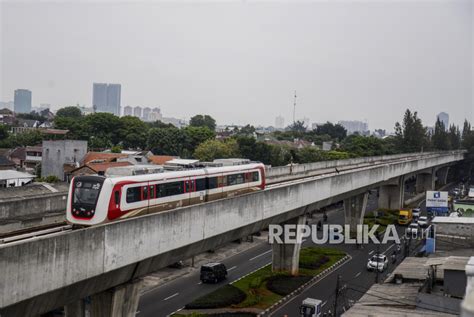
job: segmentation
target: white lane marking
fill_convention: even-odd
[[[374,253],[374,250],[373,250],[368,253],[370,255]]]
[[[269,250],[265,252],[254,257],[248,260],[251,261],[264,255],[267,254],[273,250]]]
[[[140,314],[140,311],[138,311],[134,314],[136,315]]]
[[[326,301],[322,303],[321,307],[324,307],[326,305],[327,301]]]
[[[359,272],[355,275],[355,279],[356,278],[361,275],[361,272]]]
[[[226,271],[230,271],[236,268],[238,266],[234,266],[230,268]]]
[[[184,309],[185,307],[184,306],[182,307],[168,315],[166,316],[168,317],[173,315]]]
[[[179,293],[176,293],[164,299],[164,301],[168,300],[179,295]]]
[[[197,283],[197,285],[201,285],[202,284],[202,280],[201,282]]]
[[[390,250],[390,249],[396,245],[397,244],[393,244],[385,250],[382,254],[384,254]]]

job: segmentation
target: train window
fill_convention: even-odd
[[[254,182],[257,181],[259,181],[259,173],[257,172],[253,172],[252,174],[252,178]]]
[[[202,179],[196,179],[195,182],[196,191],[204,191],[206,189],[206,185],[205,178],[200,178]]]
[[[227,176],[218,176],[217,181],[218,179],[218,187],[223,187],[227,186]]]
[[[128,188],[126,194],[126,202],[129,203],[137,202],[141,200],[141,187],[130,187],[132,188]]]
[[[244,183],[244,174],[233,174],[231,175],[227,175],[227,185],[229,186],[236,185]]]
[[[120,194],[118,190],[114,192],[114,194],[115,204],[118,205],[120,204]]]
[[[156,186],[152,185],[150,187],[149,193],[150,199],[154,199],[155,197],[155,187]]]
[[[192,189],[192,181],[186,181],[185,184],[186,188],[186,192],[190,192],[194,191]]]
[[[157,185],[158,193],[158,197],[165,197],[169,196],[182,194],[184,193],[184,189],[183,182],[179,181],[180,182],[174,182],[159,184]]]
[[[208,178],[208,189],[214,189],[218,187],[217,177],[212,177]]]
[[[148,198],[148,186],[144,186],[143,189],[143,200],[147,200]]]

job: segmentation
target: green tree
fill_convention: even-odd
[[[174,128],[175,126],[173,124],[169,123],[168,124],[164,123],[161,121],[158,120],[153,122],[148,122],[146,123],[149,128]]]
[[[435,149],[440,150],[449,150],[450,148],[448,133],[447,133],[443,122],[439,120],[439,117],[435,123],[435,127],[434,132],[432,136],[432,144]]]
[[[307,128],[304,123],[303,121],[299,121],[299,120],[290,125],[287,129],[294,132],[305,133]]]
[[[69,139],[82,140],[88,140],[89,136],[89,133],[86,126],[83,118],[77,118],[57,116],[54,119],[53,124],[54,128],[58,129],[69,130],[67,136]]]
[[[237,135],[242,136],[252,136],[255,132],[256,130],[254,126],[247,124],[247,125],[239,129],[238,130],[236,133]]]
[[[469,135],[472,134],[471,128],[471,124],[467,120],[466,118],[463,125],[462,138],[463,141],[468,138]]]
[[[185,139],[183,147],[183,157],[191,157],[198,145],[210,139],[215,139],[215,132],[211,130],[206,126],[197,127],[195,126],[189,126],[181,130],[184,134]]]
[[[450,126],[448,136],[449,142],[451,149],[456,150],[460,148],[461,146],[461,133],[458,126],[455,126],[454,124]]]
[[[59,109],[56,113],[56,117],[60,117],[77,118],[82,118],[83,116],[81,110],[77,107],[73,106],[70,106]]]
[[[190,126],[198,127],[202,127],[204,126],[208,127],[211,131],[215,131],[216,125],[216,121],[211,116],[207,115],[194,115],[190,120]]]
[[[7,125],[2,125],[4,124],[0,125],[0,141],[6,140],[9,136],[9,129]]]
[[[238,156],[238,147],[237,143],[235,139],[229,139],[225,141],[220,141],[215,139],[213,140],[208,140],[200,144],[196,149],[193,156],[201,161],[213,161],[214,159],[225,158],[230,158]]]
[[[119,133],[117,133],[121,127],[121,123],[120,118],[110,113],[94,113],[88,115],[84,117],[85,128],[88,133],[90,137],[93,136],[102,140],[106,143],[112,145],[117,144],[121,141],[121,137]]]
[[[373,136],[367,136],[369,137],[354,134],[347,137],[341,144],[341,150],[352,154],[356,156],[374,156],[387,154],[391,154],[391,153],[384,141]]]
[[[183,148],[185,137],[183,131],[175,127],[171,128],[154,128],[150,129],[148,135],[147,148],[155,154],[160,155],[175,155],[173,156],[181,155]]]
[[[416,152],[420,151],[430,145],[429,144],[426,132],[426,128],[423,126],[420,118],[418,118],[417,112],[412,112],[408,109],[404,113],[403,123],[396,122],[395,127],[396,140],[396,144],[397,152]]]
[[[315,134],[320,135],[328,135],[333,139],[339,140],[343,140],[347,135],[347,131],[342,125],[338,124],[333,124],[330,122],[328,122],[322,125],[318,125],[316,129],[314,130]]]
[[[124,116],[119,119],[120,123],[120,127],[118,131],[119,136],[122,144],[124,148],[129,149],[141,149],[145,148],[147,144],[148,130],[149,129],[148,125],[138,118],[131,116]]]

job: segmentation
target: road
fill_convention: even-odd
[[[337,275],[341,274],[344,283],[348,281],[362,290],[369,288],[375,281],[376,273],[366,271],[367,258],[376,253],[377,246],[373,245],[367,245],[362,249],[358,249],[353,245],[341,245],[332,246],[343,250],[352,256],[352,260],[327,276],[315,285],[305,291],[274,313],[274,316],[294,316],[297,312],[302,300],[307,297],[314,297],[324,301],[324,311],[333,310],[331,306],[333,305]],[[223,282],[216,284],[202,284],[199,279],[199,271],[172,281],[143,295],[140,300],[137,316],[141,317],[154,316],[166,316],[180,309],[186,304],[199,297],[217,289],[227,282]],[[229,270],[228,282],[231,282],[251,272],[271,263],[272,256],[270,244],[261,244],[229,258],[223,262]],[[344,224],[344,212],[340,210],[329,214],[328,223],[339,224]],[[347,290],[341,300],[345,301],[356,300],[362,296],[361,292]],[[375,193],[369,196],[367,211],[371,211],[377,209],[377,198]],[[380,245],[380,252],[386,252],[389,256],[393,250],[394,245]],[[389,265],[389,269],[380,276],[381,281],[393,269],[393,265]],[[302,246],[310,246],[314,244],[309,238]],[[400,254],[398,262],[402,259]]]

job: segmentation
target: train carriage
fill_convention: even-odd
[[[72,179],[68,197],[67,210],[67,221],[72,224],[83,225],[94,225],[145,214],[158,212],[233,196],[265,188],[265,174],[264,165],[256,163],[243,165],[220,167],[213,167],[200,169],[131,176],[112,177],[94,176],[77,176]]]

